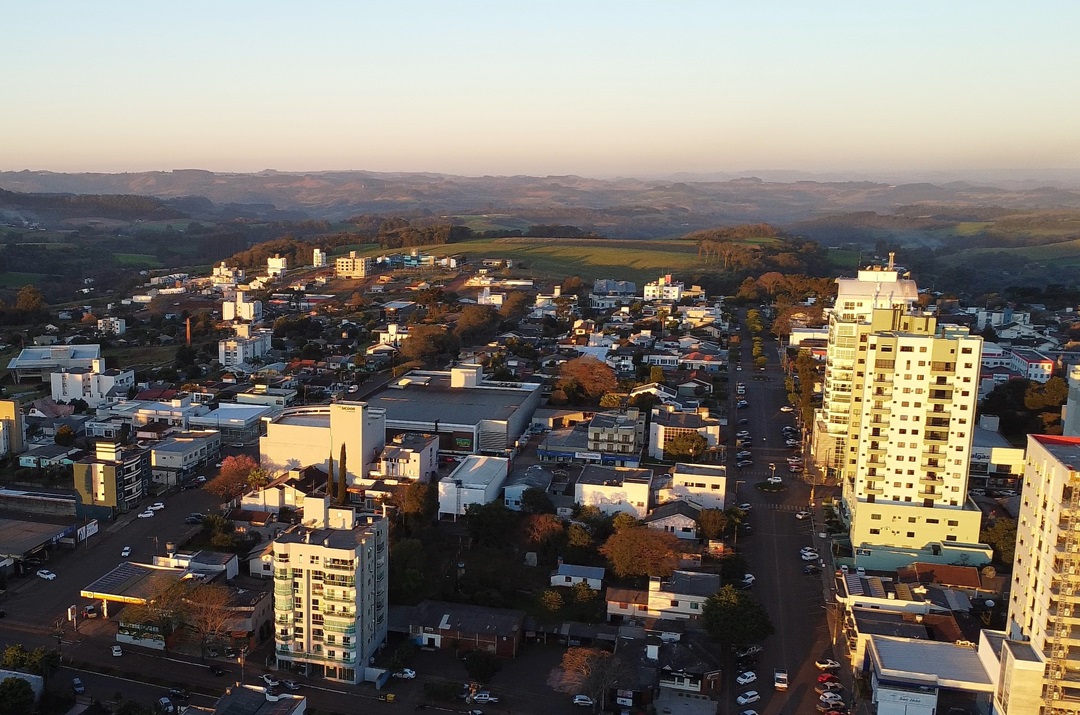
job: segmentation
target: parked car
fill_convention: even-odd
[[[146,508],[153,511],[157,511],[165,509],[165,504],[162,502],[154,502]]]
[[[798,520],[803,520],[808,518],[812,515],[809,511],[805,510],[797,511],[794,517]]]
[[[739,425],[748,425],[750,421],[749,418],[740,418],[738,422]]]
[[[80,695],[85,693],[85,686],[79,677],[74,677],[72,680],[72,685],[73,691],[76,695]]]
[[[839,682],[839,678],[835,675],[828,672],[824,672],[818,676],[817,681],[818,683],[831,682]]]
[[[48,570],[44,569],[39,569],[41,570],[36,571],[36,576],[42,579],[51,581],[56,579],[56,574]]]
[[[267,673],[262,675],[260,679],[268,686],[272,687],[276,687],[280,685],[280,681],[271,674]]]
[[[756,581],[756,577],[751,573],[746,573],[743,577],[742,582],[752,584]]]
[[[497,696],[493,696],[489,691],[481,691],[472,696],[473,702],[483,704],[500,702]]]
[[[300,684],[295,681],[291,680],[284,680],[280,682],[286,690],[292,691],[296,691],[300,689]]]
[[[771,476],[767,479],[767,483],[777,485],[782,484],[783,482],[782,478],[778,476]]]
[[[736,699],[736,703],[739,705],[746,705],[760,701],[761,698],[758,692],[753,690],[740,694]]]
[[[740,451],[736,453],[736,459],[741,460],[749,459],[752,455],[751,451],[743,450],[745,451]]]
[[[809,564],[803,567],[803,573],[807,575],[816,575],[820,574],[821,570],[816,564]]]
[[[121,645],[111,645],[111,653],[113,657],[119,657],[123,655],[123,651]]]
[[[746,430],[742,430],[735,434],[736,438],[745,439],[751,437],[750,432]]]
[[[750,645],[739,647],[735,652],[736,658],[743,658],[747,656],[752,656],[762,652],[763,650],[762,646],[754,644],[756,645]]]
[[[404,668],[393,673],[393,677],[405,679],[413,679],[417,676],[414,670],[408,668]]]
[[[817,552],[811,551],[801,553],[801,560],[810,562],[814,561],[820,561],[820,556]]]
[[[786,413],[790,413],[794,412],[794,408],[789,405],[785,405],[780,408],[780,412]]]
[[[834,692],[825,692],[827,693],[822,693],[819,697],[820,702],[828,704],[839,703],[843,702],[842,696]]]
[[[157,708],[160,712],[167,713],[175,713],[175,707],[171,700],[167,697],[163,696],[157,702]]]
[[[831,670],[838,669],[842,666],[838,661],[831,659],[820,659],[815,661],[815,666],[821,670]]]
[[[755,672],[751,671],[746,671],[739,674],[736,678],[736,683],[741,686],[743,685],[747,685],[756,681],[757,677]]]
[[[151,510],[146,510],[140,513],[136,516],[141,519],[149,518],[153,518],[156,512]]]
[[[202,520],[189,516],[184,519],[184,523],[189,525],[200,524],[202,523]]]
[[[573,705],[592,707],[594,704],[594,700],[591,698],[583,694],[578,694],[573,697]]]
[[[817,552],[817,551],[816,547],[810,546],[805,546],[800,548],[800,553]]]
[[[185,701],[190,699],[189,693],[185,690],[181,688],[170,688],[168,691],[168,696],[172,699],[176,700]]]
[[[752,511],[753,506],[750,502],[739,503],[738,508],[744,512],[748,512]]]
[[[736,467],[741,469],[752,466],[753,464],[752,460],[748,459],[742,459],[736,462]]]
[[[819,694],[823,694],[827,692],[836,692],[842,690],[843,686],[839,683],[835,682],[820,683],[815,689],[815,692]]]
[[[131,553],[131,549],[132,550],[130,546],[124,546],[121,552],[121,557],[125,558],[130,557]]]

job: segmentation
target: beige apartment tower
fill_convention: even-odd
[[[278,668],[338,682],[357,684],[365,680],[365,669],[370,659],[386,639],[388,619],[388,523],[379,515],[355,512],[351,507],[330,507],[327,497],[309,497],[304,500],[303,523],[278,536],[273,543],[275,649]]]

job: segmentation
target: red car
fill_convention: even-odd
[[[837,676],[831,673],[823,673],[818,676],[817,681],[819,683],[834,682],[838,682],[839,680]]]

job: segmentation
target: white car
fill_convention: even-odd
[[[130,546],[124,546],[121,552],[121,557],[126,558],[130,556],[132,550]]]
[[[165,509],[165,504],[161,502],[156,502],[148,506],[148,510],[156,511]]]
[[[828,692],[820,694],[819,700],[823,703],[830,704],[839,703],[843,702],[842,696],[834,692]]]
[[[800,553],[814,552],[818,552],[817,551],[816,547],[809,546],[805,546],[800,549]]]
[[[736,438],[742,439],[750,437],[750,432],[746,430],[743,430],[736,433]]]
[[[594,700],[587,696],[582,694],[574,695],[573,702],[574,705],[592,707],[594,704]]]
[[[810,551],[801,553],[801,559],[808,562],[817,561],[821,558],[817,552]]]
[[[40,570],[36,571],[36,576],[42,579],[50,581],[56,579],[56,574],[50,571],[45,569]]]
[[[739,705],[746,705],[760,701],[761,698],[758,692],[752,690],[741,694],[736,699],[736,703]]]
[[[782,484],[783,481],[781,477],[777,476],[772,476],[767,479],[767,483],[777,485]]]
[[[408,668],[404,668],[400,670],[393,673],[393,677],[405,679],[414,679],[416,676],[416,672],[413,670]]]
[[[838,669],[842,666],[839,662],[832,659],[820,659],[815,661],[815,666],[821,670],[831,670]]]
[[[755,672],[750,671],[746,671],[738,675],[736,679],[736,683],[741,686],[743,685],[747,685],[756,681],[757,677]]]
[[[746,584],[752,584],[756,581],[756,577],[750,573],[745,573],[742,582]]]
[[[493,696],[489,691],[480,691],[473,696],[473,702],[482,704],[489,703],[496,703],[500,701],[497,696]]]
[[[270,674],[268,673],[261,676],[261,680],[268,686],[272,687],[276,687],[280,685],[280,681],[275,678]]]
[[[752,504],[747,502],[738,504],[738,508],[743,511],[750,512],[752,509]]]
[[[119,645],[111,645],[111,654],[115,657],[119,657],[123,655],[122,647]]]
[[[780,412],[786,413],[790,413],[794,412],[794,408],[789,405],[785,405],[780,408]]]
[[[803,520],[809,518],[811,515],[810,511],[804,510],[795,513],[795,518],[798,520]]]
[[[141,512],[137,515],[139,519],[148,518],[153,518],[156,512],[151,510],[148,510]]]

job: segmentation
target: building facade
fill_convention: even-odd
[[[271,350],[272,336],[272,331],[267,329],[260,330],[239,330],[235,337],[219,341],[219,351],[218,360],[224,368],[230,368],[242,365],[248,365],[260,360]],[[237,326],[247,328],[247,325]]]
[[[335,272],[338,277],[354,279],[361,279],[371,275],[372,269],[372,261],[370,257],[366,257],[358,256],[356,251],[350,251],[349,255],[336,258],[335,263]]]
[[[346,455],[346,470],[350,484],[367,477],[385,443],[385,412],[359,402],[285,409],[266,422],[266,434],[260,438],[260,465],[274,474],[313,465],[328,469],[330,460],[334,460],[336,471],[339,467],[341,450],[344,444]]]
[[[95,446],[95,456],[73,464],[73,485],[79,496],[84,513],[89,516],[108,517],[131,511],[146,494],[150,474],[149,463],[149,450],[132,445],[125,445],[109,441],[99,441]]]
[[[358,514],[351,508],[333,508],[326,497],[310,497],[304,500],[304,524],[279,535],[273,542],[275,648],[278,668],[354,685],[363,682],[367,663],[386,639],[388,603],[388,528],[385,520],[375,514]]]
[[[133,370],[106,369],[104,358],[95,358],[90,367],[65,368],[50,375],[51,393],[53,401],[66,403],[75,400],[85,401],[90,408],[95,408],[107,402],[116,402],[126,398],[128,392],[135,384],[135,375]]]

